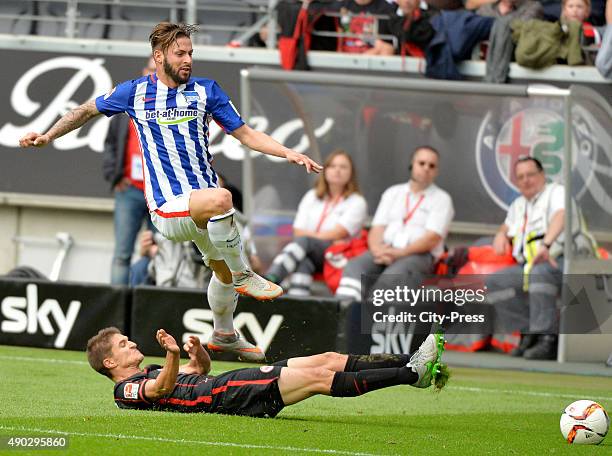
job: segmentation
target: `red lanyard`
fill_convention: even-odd
[[[528,220],[528,212],[527,203],[525,207],[523,226],[521,231],[524,237],[526,229],[526,228]]]
[[[338,203],[343,199],[342,196],[337,196],[332,202],[328,199],[326,200],[324,208],[316,228],[314,232],[319,232],[324,222],[327,217],[333,210]]]
[[[406,197],[406,214],[403,220],[403,223],[406,224],[408,223],[424,199],[425,194],[421,194],[415,206],[411,209],[410,208],[410,193],[408,193]]]

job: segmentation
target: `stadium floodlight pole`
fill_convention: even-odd
[[[243,146],[245,154],[242,164],[242,191],[244,199],[243,204],[244,213],[250,223],[253,212],[254,177],[253,174],[253,164],[250,150]],[[242,69],[240,73],[241,114],[246,124],[249,124],[251,113],[251,105],[250,100],[251,94],[249,76],[249,69]]]
[[[571,263],[572,248],[573,244],[572,239],[572,199],[572,143],[571,102],[572,98],[570,91],[570,95],[564,98],[563,113],[565,125],[564,134],[564,159],[563,164],[565,191],[565,203],[564,244],[564,249],[563,270],[565,274],[571,274]],[[560,333],[558,337],[557,362],[562,363],[566,362],[567,343],[567,339],[565,335]],[[561,293],[563,294],[563,279]],[[561,330],[564,328],[560,325]]]
[[[567,89],[560,89],[555,87],[541,86],[529,86],[527,91],[530,96],[539,96],[559,98],[563,101],[563,117],[565,125],[564,132],[564,142],[563,169],[565,192],[564,203],[566,208],[564,218],[564,251],[563,268],[564,274],[570,273],[571,257],[572,251],[571,247],[573,243],[567,241],[572,239],[571,232],[572,216],[572,204],[571,159],[572,155],[571,132],[571,92]],[[562,363],[566,361],[566,347],[567,341],[565,335],[560,333],[558,337],[557,362]],[[559,329],[563,330],[563,324],[562,322]]]
[[[278,3],[278,0],[269,0],[268,5],[268,14],[269,16],[267,28],[268,30],[268,34],[266,42],[266,47],[269,49],[276,49],[276,38],[277,18],[276,7]]]
[[[564,163],[563,163],[565,191],[565,206],[567,210],[565,212],[564,238],[564,270],[567,274],[571,273],[570,269],[573,242],[569,242],[572,238],[572,214],[573,210],[572,191],[572,139],[571,106],[572,99],[571,94],[564,99],[564,118],[565,122],[564,137],[565,146],[564,149]]]
[[[196,24],[197,22],[197,0],[187,0],[186,3],[186,22],[189,24]]]
[[[78,12],[77,11],[77,0],[68,0],[66,10],[66,27],[65,32],[67,38],[74,38],[76,34],[76,21]]]

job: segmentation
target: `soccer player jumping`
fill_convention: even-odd
[[[344,355],[332,352],[280,361],[272,365],[229,371],[216,376],[210,376],[211,360],[196,336],[191,336],[183,347],[189,356],[189,363],[179,367],[180,349],[174,338],[161,329],[156,334],[157,341],[166,352],[165,366],[149,365],[143,370],[140,365],[144,357],[135,343],[122,334],[116,327],[101,329],[87,344],[87,356],[91,367],[114,382],[114,398],[118,408],[123,408],[228,414],[261,417],[275,417],[286,405],[291,405],[318,394],[339,397],[359,396],[377,389],[403,384],[425,389],[434,384],[440,390],[448,378],[448,369],[440,363],[445,343],[441,334],[430,334],[413,355]]]
[[[149,37],[156,69],[154,74],[120,83],[107,94],[85,103],[68,112],[44,134],[30,132],[20,139],[20,147],[41,147],[79,127],[101,113],[110,116],[120,113],[128,113],[137,131],[142,153],[146,199],[152,221],[161,234],[173,241],[193,241],[214,273],[208,287],[208,301],[214,316],[214,330],[208,345],[210,350],[234,352],[243,360],[260,361],[266,357],[259,348],[240,338],[233,325],[233,314],[237,301],[237,293],[263,300],[275,299],[284,292],[281,288],[249,270],[243,261],[240,235],[233,218],[234,210],[230,192],[218,187],[218,178],[211,165],[212,157],[208,151],[209,123],[212,118],[245,146],[263,153],[284,158],[288,161],[305,167],[307,172],[318,172],[323,168],[308,157],[285,147],[264,133],[251,129],[240,117],[229,98],[214,80],[192,77],[192,44],[190,36],[195,30],[193,26],[163,22],[154,27]]]

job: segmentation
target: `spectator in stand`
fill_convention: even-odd
[[[410,176],[409,182],[392,186],[384,192],[373,219],[368,239],[369,251],[350,260],[345,268],[336,293],[336,297],[347,298],[357,301],[362,301],[362,275],[383,274],[379,280],[384,282],[373,284],[373,289],[391,288],[384,275],[396,276],[402,282],[393,285],[417,288],[421,283],[423,274],[431,273],[435,261],[444,251],[444,241],[454,214],[453,204],[449,194],[434,184],[439,171],[439,154],[432,146],[418,146],[412,155],[409,168]]]
[[[560,19],[562,12],[562,0],[537,0],[542,4],[544,16],[545,19],[553,22]],[[591,23],[598,26],[605,24],[605,10],[606,0],[591,0],[590,14],[589,21]]]
[[[571,21],[575,21],[581,23],[582,27],[581,46],[598,45],[601,43],[601,35],[600,31],[587,21],[591,12],[591,0],[562,0],[562,7],[561,20],[566,22]],[[593,60],[587,58],[587,63],[593,65]]]
[[[392,34],[397,37],[399,45],[399,49],[394,49],[392,44],[382,41],[379,44],[380,48],[387,47],[381,54],[386,55],[397,53],[403,56],[424,57],[425,55],[424,50],[434,36],[435,32],[429,21],[431,14],[430,10],[423,9],[422,6],[428,6],[417,0],[397,0],[397,10],[395,15],[389,20],[389,28]]]
[[[393,55],[392,42],[387,39],[380,39],[375,36],[376,24],[377,20],[378,35],[392,35],[389,26],[389,20],[393,15],[396,8],[384,0],[344,0],[338,3],[332,8],[339,10],[341,14],[340,21],[341,32],[357,35],[360,37],[347,37],[339,38],[338,50],[342,52],[355,53],[362,53],[372,55]],[[377,19],[370,15],[387,16],[389,19]],[[391,51],[388,45],[384,44],[391,44]]]
[[[294,240],[285,246],[281,253],[277,255],[266,275],[267,279],[279,284],[291,274],[289,294],[304,296],[309,295],[314,272],[322,272],[323,268],[325,250],[336,241],[347,240],[358,235],[363,227],[367,217],[367,203],[360,193],[356,175],[351,157],[344,150],[335,150],[326,159],[323,173],[319,175],[315,188],[308,191],[300,202],[294,223]]]
[[[530,19],[539,19],[543,18],[543,12],[542,5],[538,2],[534,0],[487,0],[478,7],[476,13],[482,16],[497,17],[509,17],[513,19],[529,20]]]
[[[607,24],[603,36],[602,45],[598,53],[596,60],[596,65],[598,70],[602,75],[604,77],[608,79],[612,79],[612,0],[607,0],[606,9],[606,20]],[[609,361],[612,365],[612,354]]]
[[[133,264],[130,270],[130,286],[145,285],[154,285],[162,287],[202,288],[208,284],[211,274],[210,269],[206,267],[192,242],[175,242],[167,239],[160,234],[147,230],[140,235],[140,250],[141,258]]]
[[[574,20],[583,23],[586,21],[590,14],[590,0],[562,0],[562,7],[561,18],[567,21]]]
[[[133,124],[126,115],[115,116],[111,121],[104,147],[103,169],[104,177],[113,187],[115,203],[114,218],[115,245],[111,269],[111,284],[122,285],[127,285],[129,280],[130,264],[138,232],[145,220],[149,230],[154,230],[143,193],[144,183],[141,153],[138,138]],[[145,76],[155,72],[155,63],[151,56],[141,74]]]

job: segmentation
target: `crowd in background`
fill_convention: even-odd
[[[462,79],[456,67],[458,62],[469,59],[474,55],[487,60],[487,81],[492,82],[506,82],[509,63],[513,60],[525,67],[539,69],[558,63],[573,65],[593,65],[600,48],[606,56],[598,59],[597,66],[604,77],[610,77],[612,38],[612,0],[564,0],[560,1],[516,0],[384,0],[303,0],[280,2],[278,9],[281,58],[290,59],[286,67],[305,69],[298,56],[285,55],[310,49],[389,56],[394,55],[424,57],[427,61],[426,76],[443,79]],[[264,28],[254,42],[262,45],[269,32]]]

